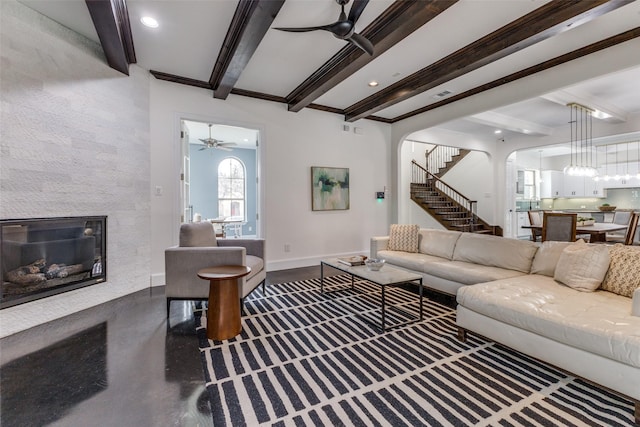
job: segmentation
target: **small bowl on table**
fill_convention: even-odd
[[[365,260],[365,264],[368,270],[373,271],[379,271],[384,265],[386,260],[382,259],[368,258]]]

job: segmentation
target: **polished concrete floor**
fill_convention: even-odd
[[[193,320],[193,302],[176,301],[172,303],[170,322],[167,327],[164,287],[159,287],[139,292],[5,338],[0,340],[0,425],[4,427],[19,426],[212,426],[211,410],[204,385],[204,378]],[[267,285],[320,276],[319,266],[267,273]]]
[[[4,427],[21,426],[212,426],[211,410],[204,384],[204,379],[193,319],[194,302],[173,301],[168,327],[163,286],[144,290],[0,340],[0,425]],[[309,267],[267,273],[267,285],[321,276],[319,267]],[[441,296],[453,304],[451,297]]]

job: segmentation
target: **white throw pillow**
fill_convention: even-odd
[[[605,245],[589,245],[581,240],[577,242],[569,245],[562,251],[555,270],[554,279],[574,289],[585,292],[593,292],[600,286],[607,272],[610,260],[608,247]]]
[[[401,224],[392,224],[390,228],[389,242],[387,249],[390,250],[401,251],[413,253],[417,253],[419,245],[419,225]]]
[[[534,258],[531,269],[531,274],[539,274],[554,277],[555,272],[558,261],[563,250],[573,243],[556,241],[545,241],[539,247]]]

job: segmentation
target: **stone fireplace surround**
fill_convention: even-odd
[[[106,278],[106,215],[85,217],[45,218],[13,220],[0,220],[0,309],[9,307],[93,284],[104,282]]]

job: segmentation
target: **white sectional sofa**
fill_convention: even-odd
[[[635,290],[632,298],[599,289],[593,292],[584,292],[565,285],[554,279],[560,254],[570,243],[550,242],[542,244],[493,236],[432,229],[419,229],[417,253],[389,249],[389,236],[371,238],[370,257],[383,258],[391,265],[421,274],[425,285],[436,290],[456,296],[459,338],[465,340],[467,330],[474,332],[625,395],[634,400],[636,423],[640,424],[640,288]],[[640,266],[634,262],[630,267],[640,272]],[[585,277],[585,282],[603,280]],[[589,274],[588,267],[578,274]]]

